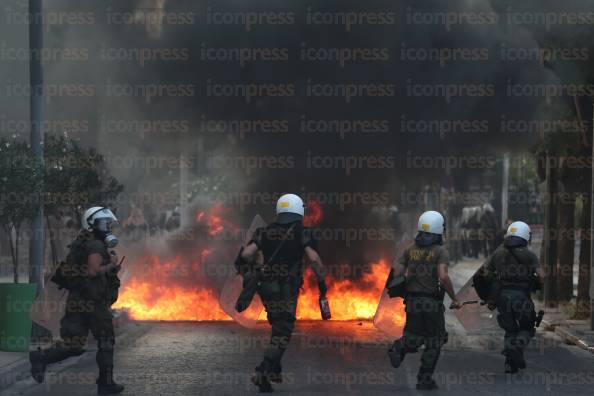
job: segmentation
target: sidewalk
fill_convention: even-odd
[[[0,351],[0,392],[10,387],[14,384],[22,380],[33,383],[33,379],[30,376],[30,366],[28,352],[10,352]],[[114,319],[114,324],[116,335],[116,343],[121,346],[134,340],[147,331],[151,327],[148,324],[131,321],[126,311],[118,311]],[[85,353],[81,356],[70,358],[60,363],[51,366],[48,372],[60,372],[84,359],[94,359],[96,348],[95,340],[89,334],[88,346]]]
[[[545,315],[542,321],[540,328],[544,330],[554,332],[558,335],[568,344],[577,346],[594,354],[594,331],[590,329],[590,319],[578,320],[570,319],[570,314],[561,308],[553,311],[544,309]],[[536,311],[543,309],[541,302],[535,301]]]

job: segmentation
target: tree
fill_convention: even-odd
[[[44,174],[45,186],[43,197],[44,209],[50,234],[50,244],[54,259],[54,266],[58,259],[55,254],[54,237],[55,233],[51,224],[50,216],[59,216],[61,210],[67,209],[77,216],[79,221],[83,211],[91,205],[105,205],[114,200],[119,193],[123,190],[123,186],[112,176],[107,172],[104,157],[92,149],[82,148],[76,141],[65,135],[50,135],[46,137],[44,154],[45,170]]]
[[[51,135],[46,137],[45,146],[45,173],[44,208],[47,213],[56,214],[59,209],[68,208],[78,215],[91,204],[96,205],[105,205],[116,198],[119,193],[123,191],[123,186],[107,171],[104,157],[95,150],[82,148],[76,141],[66,135]]]
[[[545,59],[545,66],[552,70],[562,83],[579,88],[575,93],[564,98],[566,104],[570,107],[573,117],[578,120],[580,126],[579,136],[565,140],[564,149],[577,159],[588,159],[591,155],[593,142],[591,136],[593,112],[593,99],[590,87],[594,82],[594,60],[591,56],[569,60],[550,56]],[[590,309],[589,305],[590,261],[590,236],[589,228],[591,174],[592,170],[591,163],[582,160],[582,165],[572,169],[564,175],[562,169],[561,176],[581,197],[580,201],[584,208],[582,214],[589,217],[581,224],[581,244],[579,258],[578,293],[576,303],[576,318],[588,318]],[[580,28],[576,27],[571,29],[553,29],[549,31],[537,33],[537,39],[541,47],[553,54],[557,50],[562,51],[568,48],[587,50],[588,55],[594,52],[594,28],[590,24]],[[563,251],[567,253],[560,258],[567,265],[573,256],[568,244]],[[586,89],[587,95],[579,95],[579,89]],[[564,212],[567,217],[570,212],[570,208],[565,208]],[[551,148],[556,142],[552,141]]]
[[[18,284],[19,278],[18,268],[19,264],[19,244],[21,236],[22,225],[34,218],[37,213],[39,194],[42,190],[43,182],[43,172],[40,164],[33,154],[28,144],[18,141],[15,136],[11,138],[0,138],[0,158],[2,162],[0,168],[0,224],[8,235],[13,267],[14,282]]]

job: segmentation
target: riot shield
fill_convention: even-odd
[[[242,276],[238,274],[232,262],[228,262],[225,269],[226,279],[219,297],[219,302],[221,309],[242,326],[248,328],[255,328],[258,320],[263,310],[263,305],[258,295],[255,295],[249,307],[244,311],[240,313],[236,311],[235,306],[243,287],[243,280]],[[266,227],[266,222],[258,215],[256,215],[246,233],[243,245],[244,246],[249,242],[256,229],[262,227]]]
[[[31,308],[30,317],[32,321],[50,330],[54,339],[60,339],[60,319],[64,316],[66,303],[68,292],[66,289],[59,289],[57,284],[46,278],[43,290],[38,295]]]
[[[474,332],[488,329],[497,328],[496,312],[488,309],[486,305],[478,304],[468,304],[458,309],[452,311],[467,332]],[[456,295],[457,300],[461,302],[472,300],[481,300],[476,291],[473,284],[473,278],[481,269],[480,267],[460,290]]]
[[[406,320],[405,309],[403,299],[399,297],[391,298],[388,293],[388,290],[384,288],[381,295],[376,312],[374,316],[373,323],[376,328],[388,334],[393,337],[397,338],[401,337]],[[411,238],[405,234],[398,243],[396,248],[396,252],[392,269],[404,252],[413,242]]]

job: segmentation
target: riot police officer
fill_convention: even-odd
[[[497,320],[500,327],[505,331],[503,355],[505,355],[505,373],[515,373],[526,367],[523,351],[535,333],[535,327],[536,315],[534,305],[530,295],[531,291],[539,287],[542,282],[542,277],[537,256],[527,247],[531,237],[530,227],[525,222],[517,221],[509,225],[503,244],[497,248],[494,253],[485,264],[486,277],[491,280],[490,296],[487,302],[490,309],[497,309],[499,313]]]
[[[257,229],[251,241],[242,251],[241,258],[245,261],[260,267],[261,274],[257,291],[267,312],[267,318],[272,328],[271,340],[260,365],[256,369],[256,373],[251,379],[261,392],[272,392],[271,382],[282,382],[281,369],[281,360],[290,340],[296,318],[296,309],[299,290],[303,283],[303,268],[302,261],[304,254],[308,258],[317,277],[320,297],[325,297],[327,290],[325,279],[325,269],[316,250],[317,246],[311,230],[303,225],[304,207],[302,200],[295,194],[285,194],[279,198],[276,207],[276,220],[266,227]]]
[[[92,207],[85,212],[82,218],[82,230],[70,246],[70,251],[65,262],[61,263],[52,279],[55,283],[69,291],[65,313],[60,323],[61,341],[44,350],[39,349],[30,353],[31,373],[37,383],[43,382],[47,365],[61,361],[69,357],[82,355],[89,331],[90,331],[97,341],[98,348],[96,358],[99,369],[99,376],[97,380],[98,394],[111,394],[123,392],[124,387],[113,381],[113,358],[115,337],[110,306],[117,300],[120,283],[117,274],[121,266],[115,253],[107,251],[118,243],[117,237],[111,233],[111,224],[118,221],[109,208],[99,207]]]
[[[451,308],[459,308],[460,304],[455,297],[453,286],[448,274],[449,260],[447,250],[442,246],[445,227],[444,217],[437,211],[427,211],[420,216],[418,223],[418,232],[414,244],[406,250],[394,268],[394,277],[400,277],[404,274],[405,286],[406,321],[402,338],[396,340],[388,353],[393,367],[399,367],[407,353],[417,352],[418,348],[424,345],[424,349],[421,357],[421,364],[417,378],[417,389],[426,390],[436,389],[437,385],[432,377],[440,354],[441,348],[447,341],[447,333],[445,327],[444,307],[443,303],[444,293],[448,294],[452,300]]]

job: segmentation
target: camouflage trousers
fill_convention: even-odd
[[[42,351],[44,358],[46,364],[56,363],[72,356],[77,356],[83,354],[89,331],[97,341],[97,348],[96,361],[99,367],[100,374],[100,378],[106,377],[107,378],[111,377],[113,368],[113,358],[115,338],[111,311],[107,308],[97,308],[91,312],[67,312],[61,321],[61,327],[60,332],[63,341],[56,343],[49,348]]]
[[[417,352],[419,347],[424,346],[421,358],[421,365],[419,371],[419,378],[424,377],[431,377],[434,371],[438,361],[442,347],[447,341],[448,336],[445,327],[445,308],[442,301],[428,297],[407,296],[405,300],[406,306],[406,323],[404,329],[402,338],[396,340],[392,348],[396,353],[400,353],[403,359],[405,354]]]
[[[264,360],[257,370],[266,373],[273,372],[278,374],[281,370],[280,363],[283,355],[290,341],[296,319],[296,312],[299,289],[301,285],[301,279],[291,281],[281,281],[275,280],[263,281],[260,286],[258,292],[260,296],[267,313],[267,319],[272,329],[270,343],[264,354]]]

